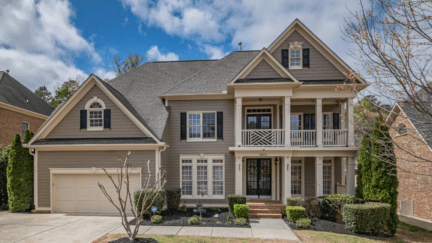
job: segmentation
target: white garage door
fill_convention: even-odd
[[[54,185],[53,190],[53,204],[55,213],[75,213],[98,214],[117,214],[118,210],[108,201],[98,185],[98,181],[103,185],[115,203],[118,205],[117,193],[116,193],[115,188],[109,178],[105,174],[91,175],[82,174],[78,175],[68,174],[57,174],[53,176]],[[133,174],[130,179],[130,189],[132,193],[140,188],[140,174]],[[125,198],[126,190],[125,186],[123,183],[122,194],[122,198]],[[117,182],[117,175],[113,175],[114,182]],[[128,201],[128,206],[130,205]]]

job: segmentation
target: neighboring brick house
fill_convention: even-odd
[[[22,136],[24,132],[27,128],[32,131],[36,132],[52,112],[53,108],[47,103],[33,92],[28,89],[8,74],[8,73],[1,71],[0,74],[0,146],[6,146],[10,144],[17,133]]]
[[[401,102],[397,102],[394,107],[391,114],[387,120],[387,124],[391,125],[390,134],[395,143],[395,154],[397,158],[399,186],[398,189],[398,211],[401,215],[412,216],[428,220],[432,220],[432,177],[420,175],[422,173],[431,173],[427,168],[427,163],[432,169],[432,163],[424,162],[424,160],[428,161],[432,161],[432,154],[431,145],[432,147],[430,124],[431,126],[431,117],[421,113],[409,104]]]

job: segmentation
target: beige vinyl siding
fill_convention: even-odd
[[[77,104],[59,123],[48,135],[47,138],[97,138],[120,137],[147,137],[136,125],[100,88],[95,85],[88,92]],[[111,129],[106,128],[102,131],[88,131],[85,129],[80,129],[80,110],[85,110],[86,103],[95,96],[102,100],[105,104],[107,109],[111,109]]]
[[[283,49],[289,49],[289,43],[293,43],[295,41],[302,42],[302,48],[310,48],[310,67],[299,69],[288,69],[288,71],[294,75],[298,80],[315,80],[338,79],[345,79],[346,77],[325,57],[314,47],[298,32],[294,31],[287,39],[278,46],[272,54],[281,64],[281,57]]]
[[[164,152],[162,152],[162,166],[167,172],[167,183],[164,188],[177,188],[181,187],[180,182],[180,154],[225,154],[225,179],[224,183],[225,191],[225,196],[235,193],[235,176],[234,169],[235,159],[232,153],[229,152],[229,147],[234,146],[234,105],[233,100],[206,100],[184,101],[175,101],[169,100],[170,112],[165,129],[163,139],[170,147]],[[220,139],[212,142],[188,142],[185,140],[180,140],[180,113],[190,111],[219,111],[223,112],[223,118],[224,140]],[[209,200],[200,199],[200,201],[215,204],[226,204],[226,200],[222,200],[208,199]],[[191,200],[182,200],[181,203],[197,203],[196,199]]]
[[[266,60],[261,60],[259,64],[245,77],[249,79],[262,78],[280,78],[282,77],[278,72],[274,70],[274,68],[270,66]]]
[[[119,168],[118,158],[124,159],[128,151],[39,151],[38,156],[38,207],[50,207],[50,172],[49,168],[90,168],[94,167],[99,168]],[[145,151],[131,151],[131,154],[129,158],[129,163],[135,167],[142,167],[142,177],[143,183],[147,175],[147,161],[150,160],[150,170],[154,179],[155,171],[155,150],[149,150]]]

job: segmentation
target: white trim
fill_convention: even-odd
[[[193,154],[189,155],[180,155],[179,162],[179,184],[182,189],[182,166],[192,166],[192,195],[182,195],[180,199],[225,199],[226,180],[225,173],[226,168],[225,163],[225,155],[220,155],[202,154],[196,155],[198,154]],[[200,196],[198,198],[197,189],[197,166],[207,166],[207,193],[204,197]],[[223,195],[213,195],[213,166],[223,166]],[[207,164],[198,164],[196,160],[207,160]],[[182,163],[183,160],[191,160],[192,163]],[[213,160],[222,160],[222,163],[213,163]]]
[[[34,182],[33,180],[34,186],[34,201],[35,209],[38,209],[38,150],[35,150],[34,157]]]
[[[217,112],[215,111],[188,111],[187,114],[187,125],[186,123],[187,129],[187,142],[213,142],[217,141]],[[213,138],[203,138],[203,126],[204,128],[203,121],[203,113],[214,113],[215,117],[215,134],[214,132],[215,137]],[[200,125],[199,125],[201,128],[200,138],[189,138],[189,114],[200,114]]]
[[[0,108],[2,108],[16,112],[27,115],[40,119],[46,120],[48,117],[48,116],[38,113],[31,111],[15,106],[1,102],[0,103]]]
[[[323,167],[326,166],[331,166],[331,183],[330,194],[325,194],[324,193],[324,187],[322,191],[323,192],[323,196],[331,195],[331,194],[335,194],[334,189],[335,185],[334,170],[335,170],[334,163],[334,157],[323,157]],[[331,160],[331,163],[324,163],[325,160]],[[324,175],[323,178],[323,185],[321,186],[324,186]],[[323,168],[323,172],[324,174],[324,170]]]
[[[290,172],[292,173],[292,167],[295,166],[301,166],[301,194],[292,194],[292,191],[291,193],[291,197],[305,197],[305,189],[306,191],[305,184],[305,158],[303,157],[292,157],[291,160],[291,168]],[[301,164],[293,164],[294,159],[295,160],[300,160],[301,162]],[[290,192],[292,189],[292,176],[290,176],[291,178],[291,188],[289,188]]]
[[[289,50],[288,61],[289,69],[302,69],[303,67],[303,63],[302,44],[304,43],[295,41],[294,43],[289,43]],[[299,65],[293,66],[291,64],[291,60],[292,58],[295,59],[299,59]],[[297,58],[296,56],[296,58],[291,57],[291,52],[293,51],[299,51],[299,57]]]
[[[106,109],[106,105],[105,104],[102,100],[95,96],[87,102],[85,106],[85,110],[87,111],[87,131],[103,131],[104,129],[104,110]],[[91,127],[90,124],[91,119],[90,116],[90,112],[92,111],[101,111],[101,118],[98,119],[102,120],[102,125],[97,127]],[[94,103],[98,103],[103,107],[101,108],[90,108],[90,106]]]
[[[90,106],[94,103],[100,103],[102,107],[103,108],[92,108],[95,109],[106,109],[106,105],[105,104],[102,100],[95,96],[86,103],[85,108],[86,110],[91,109]]]

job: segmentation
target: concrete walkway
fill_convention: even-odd
[[[245,238],[277,239],[283,240],[300,241],[298,237],[294,233],[290,227],[281,219],[250,219],[251,228],[222,227],[218,227],[178,226],[140,226],[139,234],[158,235],[168,235],[191,236],[207,236],[222,237]],[[121,234],[125,233],[124,227],[119,227],[119,228],[109,233]]]

